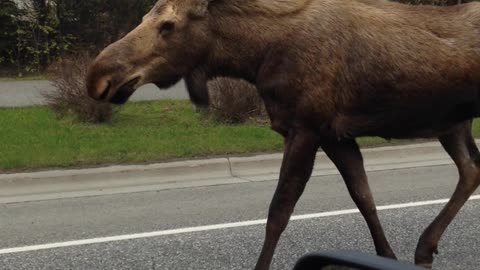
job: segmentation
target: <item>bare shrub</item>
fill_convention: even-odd
[[[107,103],[101,103],[92,99],[88,96],[85,79],[88,71],[89,66],[92,60],[87,54],[78,56],[62,59],[51,65],[48,70],[48,77],[54,87],[54,91],[50,92],[44,92],[43,95],[47,102],[47,104],[55,113],[60,118],[67,117],[73,117],[80,122],[89,123],[102,123],[111,121],[113,113],[113,106]]]
[[[266,114],[264,104],[257,91],[255,86],[243,80],[222,78],[218,78],[209,82],[208,86],[210,97],[210,112],[216,120],[226,123],[241,123],[252,118],[265,118]]]

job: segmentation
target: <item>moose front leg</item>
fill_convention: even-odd
[[[349,192],[352,198],[366,221],[372,236],[377,254],[384,257],[396,258],[387,240],[377,214],[375,203],[370,189],[365,171],[362,156],[357,143],[353,140],[345,140],[347,141],[326,142],[321,145],[326,154],[336,166],[343,177]]]
[[[208,79],[206,74],[204,70],[200,69],[196,69],[189,74],[184,78],[187,90],[191,101],[196,107],[201,108],[208,108],[210,102],[210,98],[208,88]]]
[[[286,146],[278,184],[277,188],[270,206],[266,228],[266,235],[262,251],[255,268],[257,270],[265,270],[269,269],[273,256],[276,247],[281,234],[285,229],[292,214],[296,203],[303,192],[307,182],[311,175],[317,150],[319,146],[318,139],[313,132],[301,130],[303,131],[290,131],[286,138],[285,142]]]

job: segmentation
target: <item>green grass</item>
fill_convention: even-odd
[[[266,127],[253,123],[236,126],[220,125],[192,111],[192,105],[187,102],[165,102],[131,103],[120,110],[111,124],[101,125],[87,125],[65,120],[57,120],[52,112],[46,108],[39,107],[16,109],[0,109],[0,171],[31,169],[50,167],[87,166],[114,163],[131,163],[159,161],[174,159],[184,159],[216,155],[236,154],[254,152],[277,151],[282,149],[282,138]]]
[[[15,109],[0,109],[0,172],[6,172],[57,167],[73,167],[150,162],[224,155],[266,152],[275,152],[283,150],[283,139],[264,125],[249,123],[235,126],[219,124],[193,112],[191,103],[180,101],[163,101],[161,102],[131,103],[122,108],[110,124],[102,125],[86,125],[67,120],[57,120],[52,112],[44,107],[38,107]],[[364,138],[359,142],[364,146],[369,146],[388,143],[380,138]],[[480,126],[478,121],[475,125],[475,134],[480,136]]]
[[[47,80],[47,79],[46,75],[26,75],[28,76],[16,77],[0,77],[0,82],[21,81],[36,80]]]

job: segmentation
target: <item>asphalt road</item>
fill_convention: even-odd
[[[225,269],[252,269],[263,240],[264,225],[256,222],[236,224],[230,223],[263,219],[275,187],[276,181],[267,181],[204,187],[200,187],[58,200],[25,202],[0,205],[0,269]],[[373,247],[365,223],[359,214],[346,212],[330,212],[355,208],[339,176],[326,176],[312,179],[296,210],[295,215],[327,212],[331,216],[308,218],[292,221],[283,236],[275,257],[273,269],[291,269],[295,261],[302,255],[308,252],[324,250],[355,250],[372,253]],[[448,198],[456,183],[457,173],[452,165],[376,172],[368,174],[378,205],[394,205],[392,210],[380,210],[379,214],[394,249],[400,259],[411,261],[418,236],[439,211],[443,205],[432,203],[426,205],[402,208],[396,204]],[[480,232],[478,225],[480,218],[480,200],[471,200],[466,206],[446,233],[440,245],[440,252],[434,265],[435,269],[479,269]],[[45,246],[32,247],[32,252],[23,247],[13,254],[11,248],[48,244],[61,245],[66,241],[72,241],[69,246],[49,249]],[[151,235],[134,235],[145,232],[156,232]],[[222,224],[215,227],[203,227],[214,224]],[[123,237],[134,239],[118,241]],[[91,244],[99,239],[101,243]]]
[[[20,107],[42,105],[45,103],[45,99],[43,98],[42,93],[53,91],[53,88],[48,81],[36,80],[31,81],[12,81],[0,82],[0,107]],[[152,84],[146,85],[138,89],[130,100],[135,101],[158,100],[166,99],[175,100],[181,100],[188,99],[188,94],[182,81],[168,90],[161,90]]]

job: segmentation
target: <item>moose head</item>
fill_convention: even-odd
[[[207,11],[209,3],[213,0],[160,0],[144,18],[140,24],[123,38],[107,47],[98,55],[89,71],[87,81],[88,93],[92,98],[117,104],[124,104],[139,86],[149,83],[154,83],[160,88],[167,88],[176,83],[206,57],[206,52],[209,45],[209,35]]]

